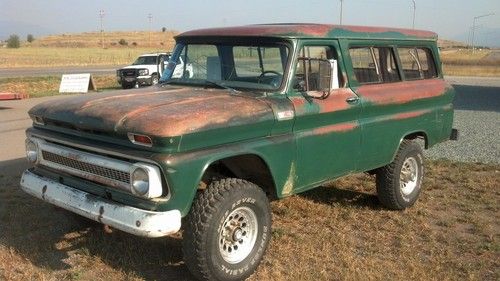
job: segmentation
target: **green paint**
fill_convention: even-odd
[[[348,50],[350,45],[424,46],[431,49],[435,57],[439,77],[434,80],[442,80],[441,68],[435,38],[418,38],[397,32],[365,33],[354,32],[340,28],[333,28],[324,39],[298,33],[279,35],[291,44],[292,59],[287,62],[286,82],[280,91],[252,97],[267,103],[269,111],[251,120],[230,119],[224,124],[204,128],[178,136],[152,136],[154,147],[146,148],[131,144],[126,137],[126,132],[112,131],[99,134],[77,131],[55,126],[38,127],[29,131],[56,138],[95,147],[112,152],[152,160],[161,168],[168,186],[169,199],[146,200],[86,182],[68,179],[74,186],[95,194],[105,196],[105,190],[112,194],[113,200],[140,208],[159,210],[179,209],[183,216],[187,214],[204,173],[211,164],[220,160],[241,155],[256,155],[267,165],[273,179],[278,197],[283,197],[313,188],[326,181],[346,174],[378,168],[391,162],[402,139],[411,133],[422,133],[426,135],[429,146],[448,139],[453,119],[452,100],[455,92],[450,88],[432,98],[416,99],[403,103],[390,103],[382,105],[369,101],[360,91],[360,86],[355,78]],[[340,75],[347,79],[347,87],[352,88],[352,95],[358,95],[359,102],[339,109],[334,106],[346,103],[345,97],[340,97],[334,90],[327,100],[308,98],[291,87],[299,48],[308,45],[329,45],[337,51]],[[32,112],[43,116],[45,111],[50,113],[50,118],[71,121],[72,114],[64,111],[50,112],[50,105]],[[98,127],[101,122],[107,121],[85,119],[85,125]],[[423,112],[409,118],[395,118],[413,112]],[[282,118],[288,112],[293,112],[292,117]],[[239,110],[236,108],[228,108],[224,110]],[[184,43],[190,38],[182,38]],[[330,107],[324,105],[329,101]],[[385,91],[382,85],[380,91]]]

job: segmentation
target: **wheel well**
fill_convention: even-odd
[[[415,132],[410,134],[409,134],[404,137],[403,139],[412,140],[419,139],[424,141],[424,145],[425,149],[428,149],[428,142],[427,135],[423,132]]]
[[[268,197],[272,200],[277,198],[276,190],[274,180],[268,166],[263,159],[256,155],[248,154],[246,155],[240,155],[222,159],[214,162],[207,168],[203,176],[198,189],[202,189],[210,184],[211,181],[226,177],[235,177],[249,181],[257,185],[264,190]]]

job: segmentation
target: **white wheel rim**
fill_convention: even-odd
[[[225,261],[231,264],[239,263],[247,257],[254,247],[257,238],[258,228],[258,222],[257,217],[254,211],[247,207],[238,207],[229,214],[224,220],[224,222],[218,237],[219,250],[222,257]]]
[[[400,178],[400,188],[403,195],[409,195],[414,191],[417,186],[419,173],[418,168],[418,164],[417,160],[413,157],[408,157],[404,162],[401,169]]]

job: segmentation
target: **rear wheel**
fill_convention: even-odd
[[[412,206],[418,198],[421,191],[422,182],[424,170],[423,157],[423,153],[421,147],[416,142],[409,140],[404,140],[401,144],[394,161],[388,165],[381,168],[377,171],[376,182],[378,198],[382,205],[390,209],[399,210]]]
[[[264,192],[257,185],[240,179],[228,178],[212,182],[205,191],[199,193],[193,204],[192,208],[186,219],[183,241],[183,247],[184,259],[189,270],[198,278],[204,280],[239,280],[246,279],[255,271],[263,256],[269,242],[271,230],[271,212],[268,200]]]

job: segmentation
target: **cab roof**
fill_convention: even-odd
[[[385,27],[357,26],[321,24],[301,23],[281,23],[279,24],[264,24],[230,27],[201,29],[188,31],[180,34],[175,38],[192,37],[212,37],[216,36],[235,37],[267,37],[290,38],[341,38],[364,39],[402,39],[425,40],[437,40],[437,34],[431,31],[408,29]]]

